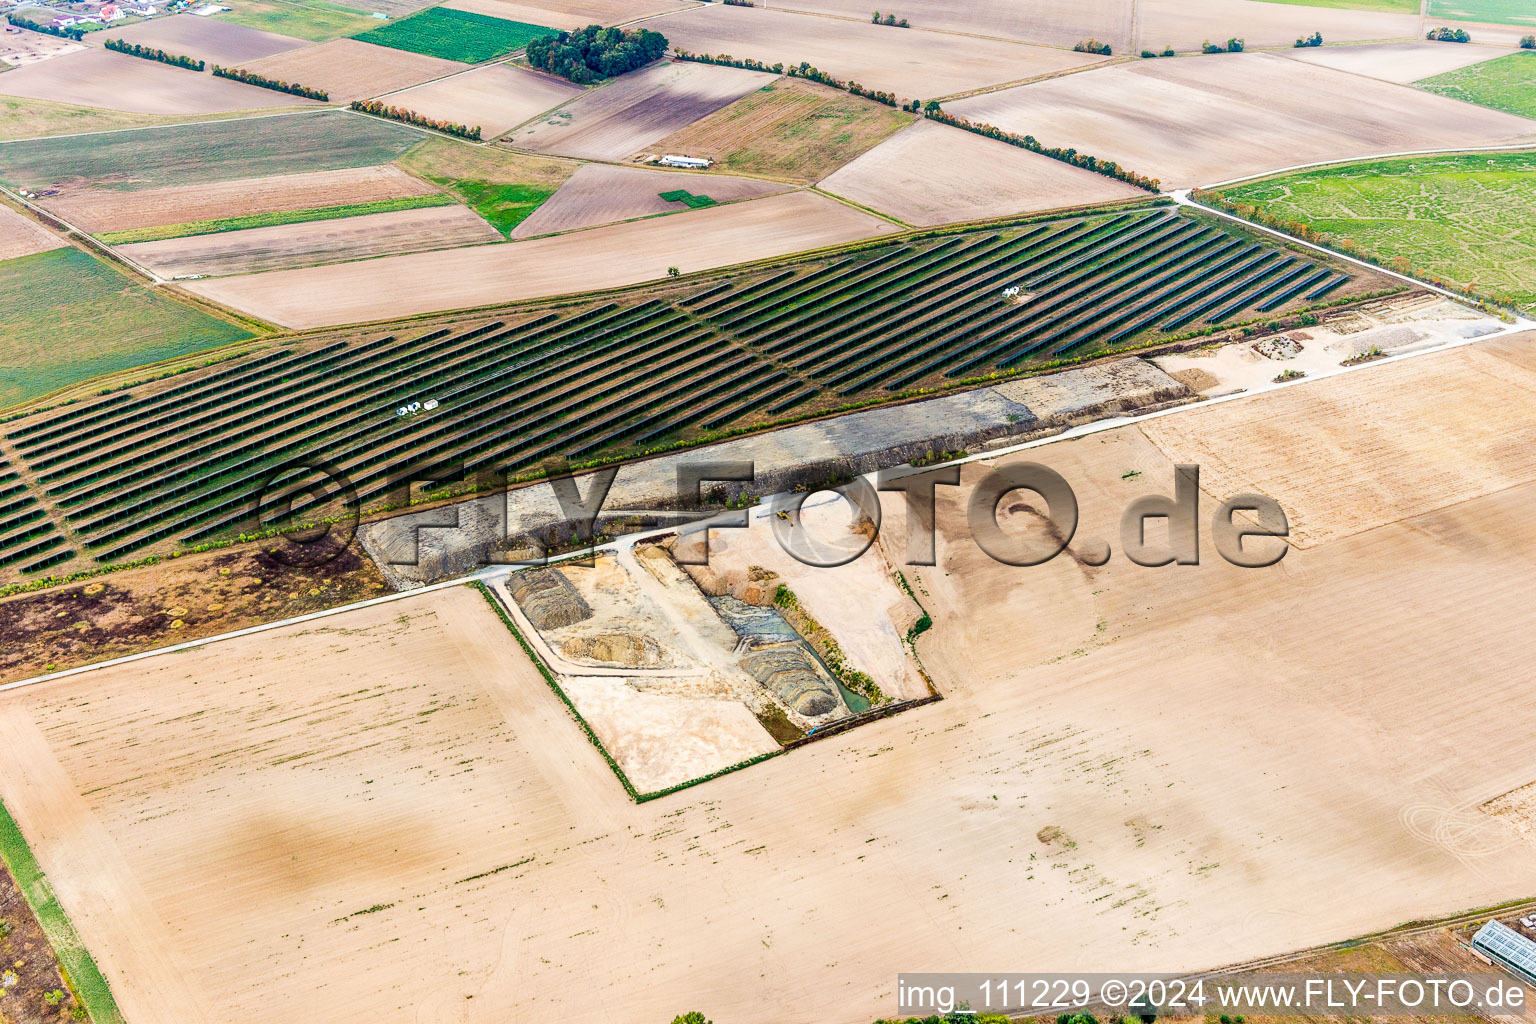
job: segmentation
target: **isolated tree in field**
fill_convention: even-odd
[[[673,1018],[672,1024],[712,1024],[700,1011],[691,1011]]]

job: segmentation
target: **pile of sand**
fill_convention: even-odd
[[[568,658],[578,661],[592,662],[621,667],[656,667],[662,663],[660,646],[650,638],[623,632],[607,632],[569,638],[561,642],[562,653]]]
[[[741,659],[740,666],[792,710],[808,718],[816,718],[845,709],[833,683],[817,671],[815,663],[807,652],[797,644],[778,644],[756,649]]]
[[[592,617],[592,610],[576,589],[561,571],[552,569],[534,569],[514,574],[508,584],[509,591],[523,612],[537,629],[545,631],[575,624]]]

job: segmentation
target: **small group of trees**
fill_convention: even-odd
[[[877,9],[872,15],[872,24],[906,28],[910,27],[907,19],[903,18],[898,20],[894,14],[888,13],[883,16]]]
[[[329,101],[328,91],[268,78],[260,74],[237,68],[227,68],[214,64],[211,72],[215,76],[271,90],[322,101]]]
[[[647,29],[633,31],[590,25],[580,30],[536,38],[527,44],[526,57],[532,66],[578,84],[584,84],[626,73],[651,63],[666,54],[668,41],[664,35]]]
[[[1520,39],[1519,46],[1523,49],[1536,50],[1536,35],[1526,35]]]
[[[376,100],[361,100],[350,103],[351,109],[475,141],[481,140],[481,128],[428,118],[408,109],[390,106]]]
[[[977,124],[941,110],[937,102],[931,100],[924,109],[928,118],[1052,158],[1141,188],[1154,193],[1160,191],[1160,181],[1119,166],[1117,162],[1100,159],[1092,155],[1080,153],[1075,148],[1046,147],[1031,135],[1020,136],[989,124]]]
[[[1323,43],[1323,38],[1320,31],[1315,31],[1312,35],[1298,38],[1294,44],[1294,48],[1320,47]]]
[[[723,4],[729,6],[734,6],[751,7],[756,6],[753,0],[722,0]]]
[[[206,66],[203,60],[183,55],[170,54],[161,49],[148,47],[120,39],[105,39],[104,45],[107,49],[137,57],[156,61],[176,67],[202,72]]]
[[[1245,44],[1244,39],[1234,37],[1228,39],[1225,44],[1214,44],[1207,40],[1202,43],[1202,53],[1213,54],[1229,52],[1234,53],[1243,52]]]
[[[1107,56],[1112,54],[1112,47],[1107,43],[1103,43],[1094,38],[1083,40],[1074,45],[1073,51],[1098,54]]]
[[[41,23],[15,13],[7,14],[7,19],[11,25],[40,33],[52,35],[77,41],[83,39],[85,30],[77,27],[59,27],[50,23]]]
[[[1443,26],[1426,33],[1426,39],[1433,41],[1444,41],[1462,43],[1470,42],[1471,36],[1462,28],[1453,29]]]
[[[1170,45],[1164,48],[1160,53],[1149,49],[1143,49],[1139,55],[1143,58],[1172,57],[1177,54],[1171,45]]]

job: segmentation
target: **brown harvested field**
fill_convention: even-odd
[[[805,79],[781,79],[650,145],[652,155],[679,154],[712,158],[717,170],[762,174],[810,183],[817,180],[911,124],[915,116]]]
[[[0,74],[0,94],[144,114],[194,114],[319,105],[312,101],[102,49],[89,48]]]
[[[634,20],[684,10],[697,5],[686,0],[650,0],[638,3],[633,0],[530,0],[524,4],[507,0],[450,0],[442,6],[525,23],[567,30],[576,29],[595,23],[607,26],[627,23]]]
[[[248,62],[309,45],[306,41],[211,18],[187,14],[157,18],[113,32],[112,36],[142,45],[164,49],[171,53],[184,54],[226,66],[242,66]]]
[[[581,93],[582,88],[555,78],[501,63],[480,68],[388,96],[385,102],[405,107],[430,118],[482,127],[484,138],[491,138]]]
[[[1479,804],[1534,781],[1536,693],[1519,683],[1536,650],[1529,473],[1468,501],[1434,494],[1402,520],[1292,551],[1272,569],[1238,569],[1220,561],[1202,529],[1202,565],[1141,568],[1116,555],[1099,569],[1065,556],[1033,569],[1005,566],[981,555],[962,523],[977,464],[961,488],[940,488],[939,566],[905,571],[934,624],[917,645],[946,700],[841,734],[665,799],[635,806],[478,594],[460,588],[0,695],[0,795],[29,838],[57,893],[134,1024],[210,1019],[309,1024],[318,999],[336,1023],[429,1019],[449,1005],[470,1021],[527,1020],[557,1006],[564,1022],[665,1021],[686,1006],[735,1024],[858,1024],[896,1015],[894,964],[981,971],[1000,961],[1084,970],[1187,971],[1308,946],[1529,894],[1536,845]],[[1443,371],[1435,390],[1388,380],[1374,368],[1238,402],[1256,423],[1304,413],[1292,395],[1323,388],[1358,430],[1369,430],[1373,402],[1395,400],[1418,417],[1425,438],[1390,470],[1421,482],[1530,435],[1529,402],[1493,413],[1481,394],[1488,377],[1450,353],[1423,358]],[[1035,448],[1010,460],[1044,462],[1068,478],[1081,504],[1080,540],[1114,537],[1128,501],[1172,489],[1173,463],[1134,426]],[[900,499],[888,494],[882,544],[898,558],[905,536]],[[1434,428],[1464,419],[1446,406],[1474,406],[1488,418],[1482,435]],[[1479,346],[1525,371],[1530,337]],[[1297,472],[1305,502],[1343,500]],[[1004,529],[1029,530],[1033,516],[1008,501]],[[1335,456],[1311,446],[1319,478],[1334,472]],[[814,990],[814,1002],[764,994]],[[1202,493],[1204,515],[1226,494]]]
[[[7,260],[59,248],[66,244],[62,239],[24,215],[6,206],[0,206],[0,260]]]
[[[276,79],[290,81],[325,90],[333,103],[343,103],[391,92],[463,71],[465,66],[457,62],[380,46],[345,37],[250,63],[247,69]]]
[[[621,77],[589,91],[508,136],[507,141],[518,148],[541,153],[619,161],[776,79],[771,74],[693,63],[668,61]]]
[[[930,226],[1147,196],[1139,188],[1004,143],[932,121],[921,121],[821,181],[818,187],[916,226]]]
[[[189,290],[289,327],[314,327],[369,321],[639,283],[664,278],[670,265],[686,273],[779,256],[897,231],[896,226],[814,193],[794,192],[743,203],[701,210],[686,217],[669,217],[597,228],[579,233],[500,246],[467,248],[187,284]]]
[[[211,276],[246,274],[501,241],[501,237],[488,223],[468,209],[457,205],[398,211],[121,245],[115,251],[166,277],[196,274]]]
[[[1103,62],[1104,57],[999,40],[869,25],[867,11],[859,22],[757,8],[748,9],[711,4],[655,23],[675,47],[702,54],[722,54],[788,64],[805,61],[844,81],[857,81],[867,87],[896,93],[902,99],[940,97]]]
[[[1290,46],[1296,38],[1320,31],[1327,43],[1370,40],[1422,39],[1418,14],[1398,14],[1313,6],[1262,0],[1141,0],[1136,48],[1160,50],[1170,45],[1181,51],[1199,51],[1204,40],[1221,41],[1234,36],[1244,39],[1248,47]]]
[[[785,191],[791,186],[753,179],[667,172],[586,163],[512,233],[513,238],[525,238],[659,214],[688,211],[687,205],[662,199],[660,193],[681,190],[722,202],[762,196]]]
[[[1285,52],[1285,56],[1308,63],[1365,76],[1406,84],[1516,52],[1515,48],[1480,45],[1447,45],[1440,42],[1419,40],[1411,43],[1389,43],[1295,49]]]
[[[48,34],[13,28],[8,25],[5,33],[0,36],[0,63],[16,67],[40,62],[86,48],[81,43]]]
[[[946,108],[969,119],[1036,136],[1046,145],[1073,147],[1159,179],[1165,188],[1209,184],[1295,165],[1409,150],[1495,144],[1536,138],[1536,121],[1477,107],[1404,86],[1375,81],[1263,52],[1143,61],[1097,70],[956,102]]]
[[[438,190],[391,165],[375,166],[254,178],[128,192],[112,191],[72,191],[41,201],[48,211],[92,234],[205,221],[252,214],[345,205],[430,194]]]
[[[1133,21],[1134,0],[1033,0],[1025,5],[1011,0],[969,0],[965,3],[955,3],[950,0],[903,0],[897,12],[899,17],[906,17],[914,29],[959,32],[1067,47],[1090,37],[1112,44],[1118,54],[1129,46]],[[777,0],[772,6],[779,9],[835,15],[865,21],[869,20],[869,5],[858,0]]]

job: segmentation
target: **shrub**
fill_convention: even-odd
[[[1174,48],[1170,45],[1164,47],[1164,49],[1160,55],[1164,57],[1172,57],[1176,55]]]
[[[553,36],[543,36],[528,42],[525,55],[532,66],[580,84],[584,84],[626,73],[651,63],[664,55],[668,46],[666,36],[644,29],[634,31],[590,25],[575,32],[561,32]]]
[[[1520,39],[1519,46],[1523,49],[1529,49],[1536,50],[1536,35],[1526,35]]]
[[[479,126],[470,127],[460,124],[431,119],[407,109],[390,106],[376,100],[354,101],[350,104],[351,109],[456,136],[475,141],[481,140],[481,130]]]
[[[86,30],[74,27],[65,27],[61,28],[50,23],[41,23],[21,15],[13,13],[7,15],[8,22],[14,26],[37,32],[56,36],[78,41],[82,39]]]
[[[1158,57],[1158,53],[1148,49],[1143,49],[1140,53],[1141,58],[1154,58]]]
[[[722,0],[723,4],[729,6],[734,6],[749,7],[756,6],[753,0]]]
[[[1465,43],[1470,41],[1470,35],[1463,29],[1452,29],[1443,26],[1427,32],[1426,39],[1434,41],[1443,41]]]
[[[880,11],[873,11],[871,22],[873,24],[905,28],[910,27],[907,19],[903,18],[898,20],[894,14],[888,13],[882,16]]]
[[[277,81],[256,73],[236,68],[225,68],[215,64],[212,68],[212,75],[250,85],[321,101],[329,101],[328,91],[308,87],[295,83]]]
[[[1294,44],[1294,48],[1320,47],[1324,41],[1320,31],[1316,31],[1310,36],[1298,38]]]
[[[154,60],[172,66],[202,72],[206,66],[203,60],[181,55],[170,54],[161,49],[148,47],[118,39],[105,39],[104,47],[108,49],[144,59]]]
[[[1214,44],[1207,40],[1202,43],[1202,53],[1209,54],[1226,52],[1224,47],[1218,44]]]
[[[1073,50],[1077,52],[1095,53],[1108,56],[1112,54],[1112,49],[1110,45],[1091,37],[1074,45]]]
[[[1243,39],[1233,37],[1228,40],[1226,44],[1226,48],[1228,52],[1236,53],[1243,52],[1245,44]]]

